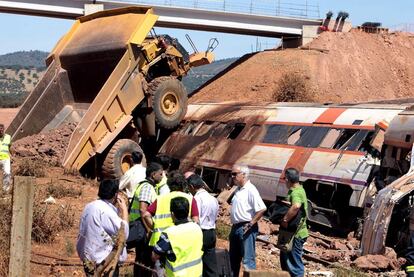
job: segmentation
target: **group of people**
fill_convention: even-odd
[[[201,177],[191,171],[184,174],[177,170],[170,170],[171,160],[168,156],[159,155],[146,167],[142,166],[143,155],[139,152],[132,152],[132,158],[134,165],[118,180],[103,180],[100,184],[98,194],[99,199],[88,204],[85,208],[81,217],[77,248],[78,253],[84,265],[85,274],[92,277],[95,269],[105,262],[115,243],[114,238],[123,225],[126,238],[127,236],[126,248],[135,249],[135,255],[134,276],[152,276],[156,273],[160,276],[218,276],[215,252],[216,240],[215,226],[219,207],[216,198],[206,191],[207,187]],[[127,252],[124,248],[118,261],[125,261]],[[127,196],[128,200],[120,196],[120,191],[124,191]]]
[[[95,269],[105,262],[115,243],[114,238],[121,229],[121,224],[127,238],[126,248],[135,249],[134,276],[220,276],[216,256],[216,222],[219,206],[216,198],[208,192],[208,187],[201,177],[193,172],[181,172],[177,170],[170,170],[171,160],[167,155],[159,155],[146,167],[142,166],[143,155],[139,152],[132,152],[133,166],[118,180],[103,180],[100,184],[98,194],[99,199],[88,204],[82,214],[77,245],[77,251],[84,265],[86,276],[93,276]],[[232,226],[229,238],[229,253],[232,276],[239,276],[240,266],[245,270],[256,270],[256,258],[255,245],[258,232],[258,222],[266,211],[266,207],[257,189],[249,180],[249,167],[242,165],[232,167],[231,176],[233,183],[237,188],[230,197]],[[282,268],[290,272],[292,276],[303,276],[304,270],[301,255],[303,244],[307,236],[306,223],[297,234],[291,251],[280,255]],[[298,182],[299,174],[295,169],[288,169],[285,174],[287,183],[291,188],[288,196],[292,205],[282,222],[287,222],[293,218],[299,209],[307,206],[306,194]],[[118,261],[122,262],[126,260],[127,252],[124,248]],[[120,190],[126,193],[128,200],[120,196]]]

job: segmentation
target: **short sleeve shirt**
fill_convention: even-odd
[[[307,198],[306,193],[303,187],[302,186],[298,186],[290,189],[288,193],[288,200],[292,205],[295,204],[301,204],[301,208],[303,207],[305,211],[306,216],[307,214]],[[309,236],[306,224],[306,217],[304,218],[305,222],[301,223],[302,225],[298,231],[296,235],[297,238],[301,238],[301,239],[305,238]]]
[[[231,220],[232,224],[234,224],[251,221],[257,212],[267,209],[258,191],[254,185],[249,181],[243,186],[237,189],[232,199],[231,206],[232,204],[231,213]]]
[[[147,203],[149,205],[154,202],[157,196],[154,188],[151,184],[147,183],[145,183],[141,189],[140,193],[138,197],[138,201]]]

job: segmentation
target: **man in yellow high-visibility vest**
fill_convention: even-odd
[[[201,229],[198,224],[188,220],[189,208],[189,202],[187,198],[183,197],[176,197],[171,200],[170,208],[172,217],[175,225],[168,228],[163,232],[161,234],[160,238],[154,248],[152,254],[153,261],[162,260],[164,265],[165,271],[167,277],[202,276],[202,255],[203,235]]]
[[[3,172],[3,191],[7,192],[10,190],[11,184],[11,161],[10,154],[11,136],[5,133],[5,129],[3,124],[0,123],[0,168],[2,168]]]

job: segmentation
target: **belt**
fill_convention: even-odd
[[[245,222],[241,222],[233,224],[233,226],[237,228],[238,227],[243,226],[251,222],[247,221]]]

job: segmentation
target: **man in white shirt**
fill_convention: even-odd
[[[102,263],[112,250],[115,243],[114,238],[116,238],[121,227],[121,223],[123,223],[125,232],[125,237],[128,237],[129,232],[127,203],[120,197],[118,197],[118,192],[119,184],[118,180],[103,180],[100,184],[98,193],[99,199],[88,204],[83,211],[80,221],[79,235],[77,241],[77,251],[79,256],[83,263],[86,276],[93,276],[97,267]],[[123,262],[127,257],[125,246],[118,261]],[[117,268],[112,276],[118,276],[118,268]],[[119,210],[115,207],[116,203],[119,207]]]
[[[199,214],[199,221],[203,234],[203,254],[202,258],[203,262],[203,277],[213,277],[218,276],[217,264],[215,251],[216,241],[216,221],[219,207],[217,199],[211,195],[203,188],[205,184],[201,177],[196,174],[192,174],[187,179],[190,191],[192,192],[197,203]]]
[[[129,170],[125,172],[125,174],[121,177],[120,182],[119,189],[125,191],[128,197],[128,199],[132,200],[136,188],[138,184],[144,180],[145,180],[146,176],[146,169],[142,164],[143,157],[143,153],[139,152],[132,152],[131,157],[132,157],[132,161],[134,164]]]
[[[232,228],[229,236],[230,246],[229,253],[233,276],[238,277],[240,269],[240,263],[241,261],[245,270],[249,270],[256,269],[256,262],[255,243],[258,232],[258,227],[257,223],[263,215],[266,210],[266,207],[257,189],[249,180],[249,170],[248,166],[236,165],[232,168],[231,176],[234,184],[238,186],[231,199],[231,216]]]

